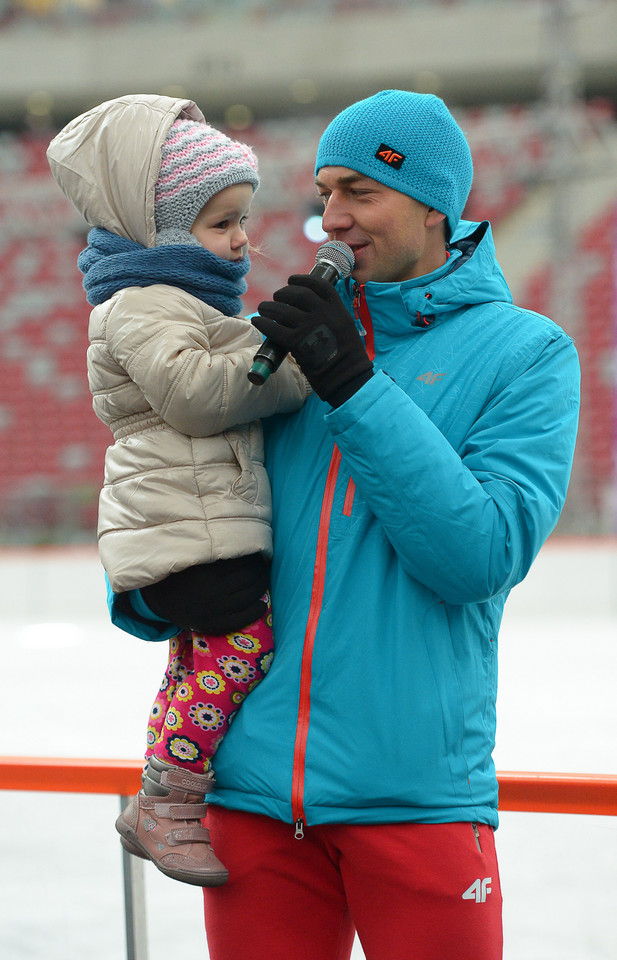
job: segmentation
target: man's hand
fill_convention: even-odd
[[[373,368],[352,318],[331,283],[321,278],[308,275],[294,275],[289,278],[288,285],[274,293],[273,300],[260,303],[258,308],[259,314],[252,319],[253,326],[294,357],[316,393],[334,407],[340,406],[373,376]]]

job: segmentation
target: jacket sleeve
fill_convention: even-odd
[[[179,633],[181,628],[159,618],[148,608],[142,598],[139,590],[134,590],[118,594],[113,591],[107,575],[105,574],[108,610],[113,625],[135,637],[149,641],[160,641],[169,639]]]
[[[525,368],[497,391],[467,432],[456,451],[415,402],[381,372],[348,401],[326,418],[357,488],[379,521],[406,572],[450,603],[481,602],[509,589],[524,578],[541,546],[557,522],[565,500],[577,431],[580,375],[577,355],[571,340],[561,332],[530,357]]]
[[[194,301],[178,290],[172,298],[167,287],[155,286],[143,289],[128,288],[113,302],[106,321],[107,346],[111,355],[139,388],[153,410],[176,430],[189,436],[202,437],[214,435],[235,426],[280,412],[291,412],[301,406],[308,392],[307,384],[297,365],[288,359],[263,387],[252,385],[246,376],[261,338],[248,320],[215,314],[206,323],[196,311]],[[211,348],[211,332],[218,327],[217,341],[225,340],[225,350]]]

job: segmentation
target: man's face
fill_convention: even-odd
[[[398,282],[429,273],[445,262],[445,246],[443,228],[444,215],[406,195],[348,168],[342,167],[322,167],[316,179],[318,194],[324,201],[323,228],[330,238],[346,242],[354,252],[355,266],[352,274],[356,281]]]

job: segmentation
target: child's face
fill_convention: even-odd
[[[225,188],[209,200],[201,209],[191,228],[191,232],[203,247],[223,259],[233,261],[242,259],[248,251],[248,239],[245,228],[251,205],[253,193],[252,186],[246,182]]]

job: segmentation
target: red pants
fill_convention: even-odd
[[[367,960],[499,960],[502,956],[501,894],[493,831],[489,826],[479,824],[477,838],[471,823],[438,824],[330,825],[305,828],[304,839],[295,839],[293,826],[262,816],[231,811],[212,805],[207,818],[214,849],[231,873],[226,886],[204,889],[206,927],[211,960],[349,960],[356,929]]]

